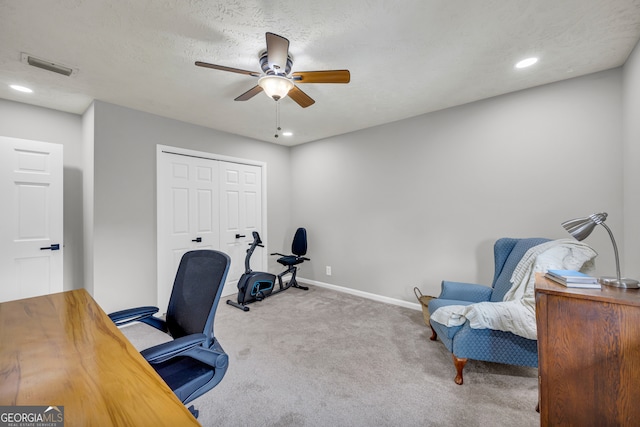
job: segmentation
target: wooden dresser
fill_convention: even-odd
[[[539,386],[541,426],[638,426],[640,421],[640,290],[624,290],[603,286],[602,290],[567,288],[544,278],[541,273],[536,278],[535,291],[539,361]]]

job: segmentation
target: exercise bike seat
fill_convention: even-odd
[[[289,256],[283,256],[278,259],[277,258],[277,262],[285,266],[297,265],[305,261],[305,259],[304,258],[291,255],[287,255]]]
[[[309,260],[310,259],[303,256],[307,254],[307,238],[306,229],[301,227],[296,230],[293,240],[292,245],[292,255],[286,255],[278,253],[274,253],[271,255],[280,255],[280,258],[277,259],[277,262],[285,266],[290,266],[297,265]]]

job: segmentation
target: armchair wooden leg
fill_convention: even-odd
[[[430,325],[432,332],[432,337],[431,335],[430,340],[435,341],[437,340],[437,334],[436,332],[431,325]]]
[[[456,384],[461,385],[463,384],[463,375],[462,375],[464,367],[468,359],[466,358],[459,358],[452,353],[453,362],[457,372],[456,376],[454,380]]]

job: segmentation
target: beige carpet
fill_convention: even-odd
[[[539,416],[535,411],[537,400],[537,369],[471,361],[466,364],[463,386],[454,384],[455,372],[450,354],[441,343],[429,341],[430,330],[424,323],[421,312],[382,303],[317,287],[311,286],[309,291],[293,289],[251,305],[249,312],[243,312],[221,301],[216,315],[215,334],[229,355],[230,365],[225,377],[217,387],[192,402],[200,412],[199,422],[206,426],[539,426]],[[164,340],[162,334],[142,323],[122,329],[139,350]]]

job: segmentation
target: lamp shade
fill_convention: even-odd
[[[574,219],[563,222],[562,225],[576,240],[581,241],[589,236],[597,225],[603,223],[607,217],[607,213],[599,213],[597,214],[593,214],[588,217]]]
[[[267,75],[259,79],[258,84],[264,91],[267,95],[277,101],[287,96],[288,93],[294,86],[293,82],[289,79],[285,77],[276,75]]]

